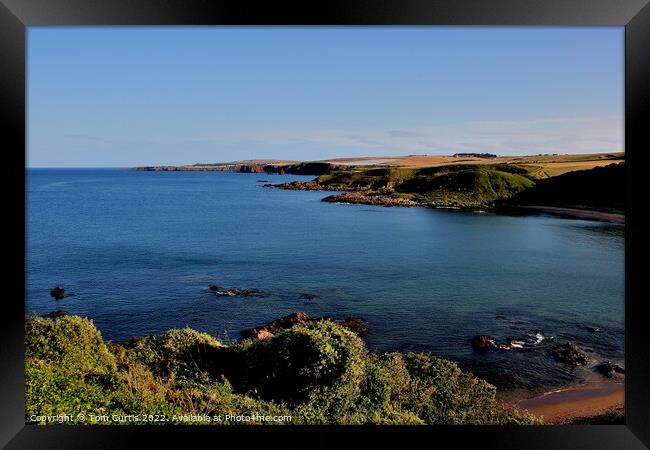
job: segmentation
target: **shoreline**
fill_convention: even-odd
[[[537,212],[566,217],[588,220],[595,220],[614,223],[625,224],[625,214],[621,213],[607,212],[591,209],[584,209],[565,207],[534,205],[529,206],[518,206],[518,208],[534,212]]]
[[[527,411],[532,414],[543,419],[550,424],[569,424],[576,421],[597,417],[610,411],[623,409],[625,405],[625,381],[602,381],[589,381],[585,383],[572,385],[538,394],[519,392],[504,393],[500,399],[507,406],[515,409]]]
[[[388,207],[417,207],[435,209],[450,209],[464,211],[479,212],[490,211],[498,214],[502,212],[507,212],[500,207],[495,207],[490,205],[458,206],[438,205],[399,198],[393,198],[382,195],[369,195],[355,191],[323,197],[322,201],[331,203],[344,204],[353,204]],[[589,220],[620,224],[625,225],[625,214],[617,212],[607,212],[594,209],[585,209],[565,207],[534,205],[532,206],[522,206],[510,207],[522,212],[547,214],[563,218],[568,218],[584,220]]]
[[[464,211],[489,211],[499,214],[533,214],[537,213],[553,215],[558,217],[614,223],[625,225],[625,212],[609,212],[596,209],[543,205],[506,205],[484,204],[467,204],[463,205],[414,200],[409,198],[391,196],[392,191],[384,189],[376,190],[324,185],[318,183],[314,180],[304,182],[302,181],[276,184],[268,183],[261,187],[285,190],[333,192],[337,193],[324,197],[321,201],[335,204],[362,205],[389,207],[417,207],[435,209],[452,209]]]
[[[496,401],[506,411],[519,411],[541,420],[546,424],[553,425],[611,423],[619,423],[624,420],[625,396],[625,387],[624,378],[604,379],[599,375],[593,374],[585,380],[546,391],[526,389],[496,391]],[[363,319],[351,317],[343,320],[337,320],[331,317],[322,317],[315,320],[302,312],[297,312],[262,325],[240,331],[241,340],[250,339],[257,342],[272,338],[282,330],[293,329],[295,325],[318,324],[322,323],[348,329],[359,337],[369,331],[363,324]],[[59,315],[25,316],[37,320],[64,320],[67,318],[89,320],[78,316]],[[128,346],[130,342],[146,338],[141,336],[125,341],[105,341],[111,345]],[[211,335],[197,331],[190,331],[214,339]],[[225,346],[237,345],[238,341],[225,344]],[[447,359],[452,363],[457,364],[454,359]],[[221,348],[224,344],[217,343]]]

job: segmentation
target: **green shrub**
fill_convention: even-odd
[[[80,413],[97,415],[110,414],[141,414],[144,409],[153,413],[174,411],[173,406],[165,399],[164,394],[147,369],[142,368],[141,378],[149,376],[148,383],[141,382],[137,387],[131,383],[132,373],[128,371],[118,371],[115,357],[104,343],[99,332],[89,320],[73,315],[54,320],[31,316],[26,319],[26,365],[25,369],[26,397],[26,416],[67,414],[75,417]]]
[[[179,404],[182,410],[192,414],[203,414],[211,416],[221,415],[223,420],[214,423],[227,425],[240,423],[269,424],[285,423],[261,420],[241,422],[233,420],[227,420],[226,415],[235,416],[275,416],[284,415],[291,416],[292,412],[286,404],[265,401],[233,392],[231,384],[225,379],[220,382],[209,381],[186,388],[179,392]],[[293,421],[285,422],[291,425]]]
[[[176,381],[191,380],[207,370],[214,350],[225,348],[222,344],[207,333],[202,333],[187,327],[182,329],[171,329],[157,337],[151,336],[134,340],[128,345],[127,356],[129,361],[140,362],[150,369],[155,375]]]
[[[360,387],[364,373],[365,346],[361,340],[352,332],[332,322],[320,321],[310,326],[297,326],[281,332],[272,338],[261,341],[244,350],[248,376],[244,387],[264,399],[284,401],[295,406],[302,403],[302,414],[313,417],[315,421],[326,420],[339,420],[353,408],[360,395]]]
[[[501,413],[499,423],[505,425],[543,425],[544,421],[526,411],[522,411],[517,409],[513,409],[509,410],[506,410]]]
[[[460,370],[454,362],[423,354],[410,354],[388,353],[378,358],[378,362],[390,376],[389,379],[392,399],[402,410],[411,412],[428,424],[468,424],[491,423],[496,422],[497,404],[495,398],[496,388],[488,383]]]
[[[89,320],[76,316],[65,316],[57,320],[47,319],[36,316],[26,318],[25,336],[26,350],[26,358],[34,358],[48,361],[62,369],[79,375],[92,374],[110,374],[116,371],[115,361],[113,356],[108,350],[103,341],[100,333]]]
[[[80,414],[164,414],[169,417],[174,415],[291,416],[292,420],[280,423],[311,424],[537,424],[542,422],[526,412],[505,410],[496,403],[494,386],[462,371],[454,362],[423,354],[401,353],[369,354],[358,336],[334,322],[321,321],[305,326],[295,326],[262,341],[252,340],[225,346],[209,335],[187,328],[170,330],[159,336],[136,339],[126,344],[104,343],[99,332],[89,320],[71,316],[56,320],[28,317],[26,323],[26,415]],[[252,423],[225,421],[215,423]]]

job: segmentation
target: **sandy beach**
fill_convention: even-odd
[[[518,409],[525,410],[535,415],[543,418],[546,423],[557,424],[565,424],[578,419],[582,419],[599,415],[611,410],[624,407],[624,382],[601,381],[603,382],[591,382],[584,384],[572,386],[552,391],[528,398],[513,399],[504,399],[505,403]]]

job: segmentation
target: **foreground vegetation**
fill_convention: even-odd
[[[31,316],[26,319],[26,421],[33,424],[35,416],[64,414],[72,417],[67,423],[79,423],[79,413],[89,423],[207,423],[190,419],[194,416],[264,416],[285,418],[278,422],[252,421],[256,423],[328,424],[535,424],[540,422],[529,414],[505,409],[495,401],[496,387],[459,369],[456,363],[425,354],[369,353],[357,335],[333,322],[321,321],[292,327],[264,340],[246,340],[225,346],[210,335],[187,328],[170,330],[159,336],[134,339],[126,344],[105,343],[92,321],[76,316],[66,316],[55,320]],[[208,423],[242,423],[234,420],[213,421]],[[138,421],[120,419],[138,416]],[[191,418],[185,422],[175,418]]]

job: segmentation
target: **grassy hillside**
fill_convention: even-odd
[[[134,170],[155,171],[216,171],[277,174],[322,175],[335,171],[379,169],[385,168],[412,169],[464,165],[481,165],[485,164],[518,165],[526,169],[531,178],[546,178],[577,170],[585,170],[617,162],[623,162],[625,158],[624,152],[617,153],[582,154],[572,155],[540,155],[483,157],[478,153],[458,154],[453,156],[447,155],[426,155],[349,157],[315,161],[296,161],[265,159],[235,161],[223,163],[200,163],[191,165],[171,166],[153,166],[135,167]]]
[[[447,206],[472,207],[488,205],[496,201],[508,198],[530,187],[534,184],[526,169],[514,165],[500,164],[488,165],[464,164],[421,168],[384,168],[339,170],[319,177],[315,180],[316,184],[329,190],[335,189],[361,191],[367,191],[370,198],[377,198],[377,193],[389,198],[410,200],[415,204],[426,206]],[[359,202],[363,202],[363,197],[358,197]]]
[[[166,422],[178,422],[177,417],[192,415],[213,418],[211,424],[242,423],[226,420],[225,415],[286,417],[280,423],[305,424],[529,424],[540,422],[531,416],[517,411],[506,411],[495,401],[495,387],[459,369],[454,362],[423,354],[370,354],[358,336],[334,322],[317,321],[308,325],[296,325],[262,341],[246,340],[225,346],[209,335],[188,328],[170,330],[161,335],[135,339],[126,344],[105,343],[92,322],[75,315],[53,320],[33,316],[26,319],[26,418],[28,422],[33,415],[72,415],[70,423],[79,423],[78,414],[85,414],[85,423],[116,423],[112,415],[137,415],[140,420],[123,423],[146,423],[164,418]],[[112,418],[104,421],[94,415]],[[213,419],[221,414],[222,420]]]
[[[509,199],[506,203],[512,205],[536,205],[565,206],[581,208],[596,208],[610,210],[625,211],[625,163],[620,163],[595,168],[588,170],[575,171],[554,177],[537,181],[534,187],[521,192]]]
[[[305,182],[298,181],[274,186],[286,189],[343,191],[346,193],[325,197],[323,201],[391,206],[418,206],[483,208],[513,206],[566,206],[575,208],[623,211],[625,207],[625,162],[611,163],[612,158],[618,155],[603,155],[600,159],[587,161],[590,165],[597,164],[588,170],[577,170],[550,177],[548,166],[533,165],[529,162],[524,164],[501,163],[487,164],[449,164],[427,167],[335,167],[311,181]],[[573,161],[568,164],[578,164],[582,161]],[[563,164],[560,160],[552,164]]]

